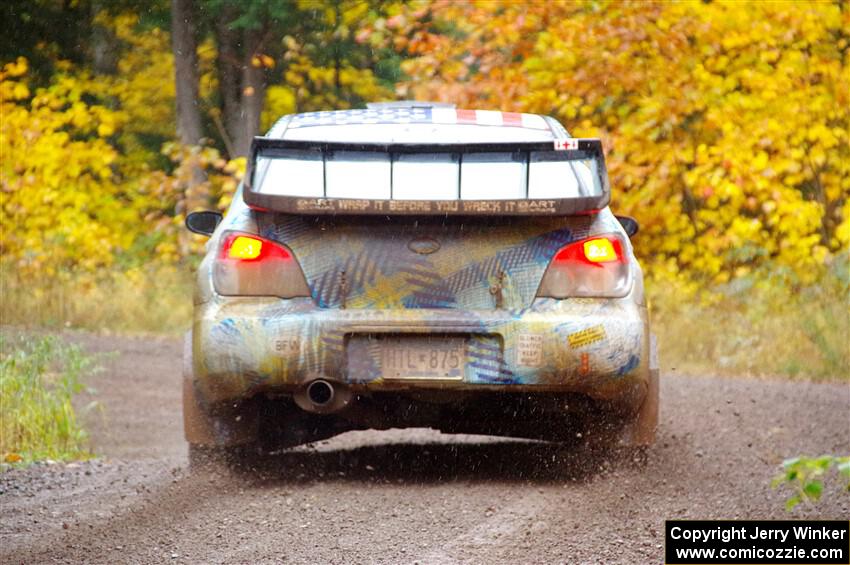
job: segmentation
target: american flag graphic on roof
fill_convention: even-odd
[[[505,112],[486,110],[467,110],[463,109],[419,107],[401,108],[385,108],[311,112],[294,115],[288,125],[289,128],[332,125],[367,124],[460,124],[519,127],[543,130],[549,129],[549,125],[540,115],[523,113]]]

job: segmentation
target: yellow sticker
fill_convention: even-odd
[[[603,325],[599,325],[590,327],[567,336],[570,347],[574,349],[586,346],[601,340],[605,339],[606,336]]]

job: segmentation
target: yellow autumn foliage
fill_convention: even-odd
[[[64,61],[55,61],[56,72],[47,86],[30,91],[27,61],[22,58],[4,65],[0,78],[2,98],[2,167],[0,268],[23,284],[26,280],[88,274],[92,282],[105,267],[115,264],[129,277],[142,264],[153,261],[167,264],[196,255],[202,248],[202,238],[187,239],[183,227],[189,182],[195,165],[204,171],[204,182],[193,189],[207,196],[210,208],[226,209],[245,170],[245,159],[226,160],[208,139],[198,147],[182,147],[174,142],[175,98],[173,57],[168,33],[157,27],[140,28],[137,12],[98,13],[93,21],[107,31],[121,47],[115,72],[95,76]],[[378,99],[392,95],[369,69],[317,65],[308,49],[291,38],[280,38],[288,43],[286,70],[276,72],[278,82],[267,87],[263,126],[268,127],[283,114],[300,110],[347,106],[349,98]],[[216,104],[217,75],[215,71],[217,52],[210,38],[198,45],[201,107],[214,124],[220,118]],[[346,4],[340,12],[343,25],[354,30],[364,8],[357,2]],[[273,73],[277,62],[261,53],[256,60]],[[322,17],[332,21],[337,14],[331,9],[322,12]]]
[[[188,175],[187,158],[191,153],[206,172],[206,190],[216,199],[209,204],[225,208],[244,172],[244,159],[228,162],[212,147],[183,148],[173,143],[165,144],[161,152],[166,161],[174,164],[171,173],[150,166],[151,151],[135,143],[133,135],[142,131],[136,121],[143,121],[144,108],[120,97],[119,111],[92,101],[102,99],[106,85],[84,73],[58,75],[50,86],[31,93],[27,83],[27,62],[21,59],[5,66],[0,74],[2,177],[0,184],[0,209],[2,268],[17,279],[68,277],[75,273],[96,273],[120,260],[125,266],[153,261],[174,262],[188,251],[198,251],[199,245],[180,253],[177,242],[184,216],[182,188]],[[119,139],[132,149],[120,153]]]
[[[0,223],[2,227],[1,251],[5,268],[34,276],[57,277],[75,267],[92,270],[111,264],[116,250],[130,245],[137,230],[124,228],[138,225],[139,219],[132,207],[115,198],[118,188],[113,168],[119,156],[107,138],[124,124],[126,117],[122,112],[86,101],[97,90],[86,73],[58,75],[51,86],[30,92],[26,79],[27,62],[20,59],[14,63],[5,65],[0,73],[0,111],[3,117],[0,127],[0,147],[3,156],[0,172]]]
[[[376,56],[374,52],[367,57],[362,53],[345,56],[351,46],[358,44],[354,40],[373,18],[375,9],[379,11],[383,3],[374,3],[351,0],[333,1],[297,0],[296,7],[321,23],[305,33],[288,35],[282,38],[285,53],[282,61],[284,86],[293,98],[291,110],[298,112],[335,109],[346,109],[365,101],[393,99],[392,89],[382,83],[376,73]]]
[[[673,281],[685,292],[751,277],[779,276],[792,284],[813,283],[850,244],[850,13],[837,2],[751,3],[729,1],[660,3],[599,1],[522,3],[506,2],[399,2],[366,27],[367,4],[347,1],[338,13],[328,5],[319,15],[328,24],[327,42],[355,39],[376,49],[393,48],[409,78],[395,86],[397,96],[450,101],[465,107],[488,107],[556,115],[577,136],[601,136],[606,147],[616,212],[635,215],[642,227],[638,248],[651,279]],[[173,262],[198,249],[179,242],[190,160],[203,166],[211,206],[226,207],[245,166],[243,161],[227,162],[213,146],[179,147],[173,143],[174,111],[173,66],[168,34],[159,28],[140,29],[136,13],[103,14],[96,17],[124,46],[114,75],[93,76],[59,60],[49,86],[31,90],[26,60],[8,62],[0,75],[3,119],[0,146],[3,154],[0,205],[2,264],[24,275],[51,276],[72,270],[95,271],[113,263]],[[313,43],[289,36],[277,39],[285,49],[281,60],[256,55],[271,77],[262,121],[265,128],[284,112],[346,107],[353,101],[394,97],[371,68],[316,58]],[[215,117],[215,47],[207,40],[199,46],[201,105],[213,124]]]
[[[421,99],[445,100],[472,107],[491,107],[556,115],[575,136],[601,137],[605,143],[616,211],[638,217],[643,229],[638,249],[652,279],[675,279],[692,290],[746,276],[759,269],[782,275],[792,284],[813,283],[836,254],[846,253],[850,239],[850,12],[838,2],[618,2],[523,3],[489,2],[414,4],[406,6],[394,30],[374,30],[411,57],[402,66],[411,79],[399,86],[402,93]]]
[[[122,158],[124,166],[133,166],[136,174],[151,169],[151,164],[156,162],[157,150],[146,145],[142,140],[154,138],[168,141],[174,137],[175,109],[174,99],[175,94],[173,60],[168,33],[158,28],[153,28],[143,33],[137,32],[138,16],[129,12],[110,17],[105,12],[96,15],[95,22],[109,30],[121,42],[127,46],[117,61],[117,72],[113,75],[99,76],[100,96],[115,101],[128,117],[117,139],[122,148]]]
[[[534,112],[557,116],[575,136],[601,137],[606,148],[615,212],[634,215],[642,225],[635,246],[647,273],[663,363],[696,370],[717,359],[721,370],[826,377],[848,374],[848,249],[850,241],[850,12],[842,1],[744,2],[731,0],[666,2],[595,0],[520,2],[507,0],[360,2],[299,0],[293,5],[311,20],[287,36],[271,38],[275,57],[259,52],[250,61],[269,77],[261,123],[264,130],[285,113],[350,107],[364,101],[398,97],[451,102],[464,107]],[[128,9],[105,11],[94,18],[116,45],[116,72],[98,75],[60,59],[52,61],[51,76],[32,72],[23,58],[0,62],[0,319],[7,324],[37,324],[152,331],[181,331],[189,318],[191,279],[187,265],[203,251],[204,238],[185,235],[186,189],[192,184],[210,207],[225,210],[246,167],[243,159],[228,161],[209,139],[194,148],[175,144],[174,69],[169,34]],[[222,138],[216,47],[209,35],[198,46],[200,102],[206,135]],[[196,165],[204,171],[204,182],[194,186]],[[695,327],[694,320],[712,320],[711,328]],[[387,77],[401,77],[392,90]]]

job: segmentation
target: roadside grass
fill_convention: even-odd
[[[20,335],[12,337],[0,333],[0,456],[5,464],[27,464],[42,460],[76,460],[90,457],[86,434],[78,421],[72,401],[74,396],[85,390],[80,378],[95,370],[92,358],[84,354],[79,346],[64,343],[55,336]]]
[[[696,374],[718,374],[764,376],[779,376],[817,380],[850,380],[850,304],[847,278],[849,273],[833,272],[823,277],[817,284],[797,288],[774,281],[763,280],[722,289],[722,294],[715,293],[713,300],[685,299],[670,288],[651,290],[650,297],[653,330],[658,334],[660,360],[663,371]],[[847,266],[845,262],[837,268],[843,269]]]
[[[192,307],[192,276],[189,267],[152,265],[147,267],[122,270],[116,269],[92,275],[70,275],[61,280],[55,278],[41,282],[18,279],[11,269],[4,269],[0,279],[2,290],[0,301],[0,318],[3,324],[30,329],[58,329],[71,328],[122,333],[148,333],[178,335],[190,325]]]

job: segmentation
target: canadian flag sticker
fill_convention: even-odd
[[[554,149],[559,151],[568,150],[578,150],[578,139],[558,139],[554,141]]]

